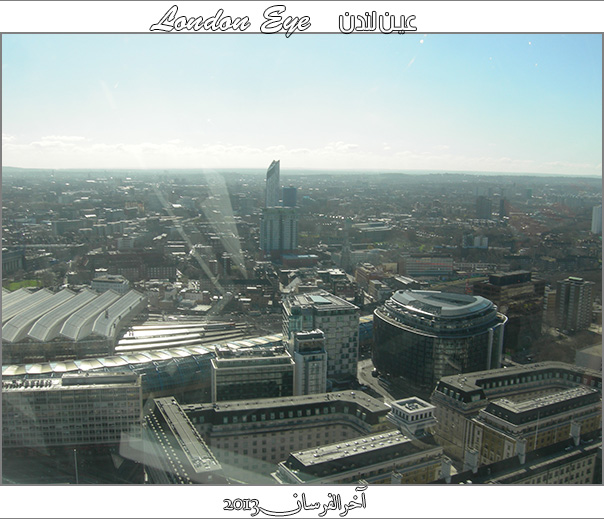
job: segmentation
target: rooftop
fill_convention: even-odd
[[[268,409],[299,405],[328,404],[335,401],[341,401],[355,403],[360,405],[371,412],[376,412],[388,410],[388,407],[380,401],[362,392],[348,391],[341,391],[343,392],[325,393],[299,396],[233,401],[226,403],[219,403],[215,404],[209,403],[183,405],[183,409],[197,410],[212,409],[222,412],[227,412],[248,411],[251,409]]]
[[[406,307],[413,312],[417,312],[444,317],[454,318],[478,313],[493,306],[490,301],[480,296],[475,296],[463,294],[458,294],[435,291],[412,290],[396,291],[392,297],[395,302]]]
[[[312,307],[318,310],[334,310],[339,309],[354,310],[358,310],[358,307],[341,298],[334,295],[324,290],[315,291],[303,294],[299,294],[290,296],[289,301],[290,306]]]

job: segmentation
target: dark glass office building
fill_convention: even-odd
[[[374,312],[374,334],[373,363],[379,372],[395,377],[402,377],[412,384],[425,388],[431,388],[444,376],[500,367],[504,327],[507,317],[497,312],[497,308],[491,301],[479,296],[428,291],[405,290],[395,292],[391,298]]]

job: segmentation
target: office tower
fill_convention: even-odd
[[[570,277],[565,280],[558,281],[557,286],[556,302],[557,318],[557,328],[565,331],[574,332],[589,328],[592,318],[592,310],[594,294],[594,283],[578,277]]]
[[[297,188],[290,186],[283,188],[283,207],[296,207],[297,203]]]
[[[288,348],[293,351],[295,332],[304,331],[321,330],[325,336],[325,347],[328,358],[327,374],[328,378],[356,378],[358,357],[359,313],[359,308],[348,302],[323,290],[315,292],[288,296],[283,301],[283,338],[288,344]]]
[[[489,280],[473,284],[473,294],[487,298],[497,306],[499,311],[507,316],[508,320],[506,324],[503,344],[505,351],[515,351],[525,349],[530,349],[532,342],[541,336],[543,316],[543,308],[545,289],[545,281],[532,278],[532,273],[527,271],[517,271],[489,275]]]
[[[228,345],[215,347],[216,358],[212,359],[212,401],[217,402],[235,400],[289,396],[293,395],[294,363],[290,354],[281,346],[263,347],[233,348]]]
[[[602,234],[602,205],[593,207],[592,213],[591,232],[594,234]]]
[[[294,395],[303,395],[326,392],[327,372],[327,353],[325,350],[325,335],[320,329],[307,332],[295,332],[293,336],[293,356],[295,365],[294,374]]]
[[[505,217],[509,217],[510,213],[510,205],[508,200],[504,198],[502,198],[501,200],[500,198],[499,211],[499,217],[501,218]]]
[[[498,312],[495,305],[484,297],[429,291],[410,290],[395,292],[391,298],[374,312],[374,337],[373,362],[378,371],[396,377],[404,377],[408,382],[423,388],[432,388],[442,376],[499,367],[502,355],[503,331],[507,318]]]
[[[295,194],[287,193],[288,204],[291,204],[293,195],[293,205],[280,206],[279,197],[281,192],[280,181],[280,161],[273,161],[267,170],[266,185],[266,197],[260,223],[260,249],[268,256],[274,259],[280,259],[283,254],[295,252],[298,247],[298,217],[295,205]]]
[[[265,208],[275,207],[279,206],[280,184],[280,160],[272,161],[272,162],[267,171],[266,178]]]
[[[479,196],[476,200],[476,219],[490,219],[492,215],[492,203],[491,199],[483,196]]]
[[[282,254],[293,252],[298,248],[298,220],[295,208],[276,207],[263,209],[261,220],[260,249],[268,255],[278,256],[279,258]]]

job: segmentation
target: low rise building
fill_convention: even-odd
[[[272,475],[279,484],[354,484],[362,481],[371,484],[398,484],[413,483],[417,484],[428,483],[440,478],[443,459],[443,449],[436,444],[430,436],[421,439],[405,436],[401,431],[389,431],[378,435],[366,435],[343,442],[339,442],[291,453],[285,461],[278,464],[277,471]]]
[[[535,364],[519,365],[498,369],[481,371],[453,376],[443,377],[438,383],[431,396],[431,402],[435,407],[435,415],[437,419],[435,435],[447,454],[456,460],[463,460],[472,435],[471,420],[475,417],[493,401],[505,397],[529,400],[570,388],[585,387],[597,390],[601,395],[602,387],[602,373],[560,362],[543,362]]]
[[[2,382],[2,449],[27,449],[44,450],[48,448],[63,447],[109,445],[119,445],[124,432],[134,438],[141,438],[142,416],[141,376],[129,373],[95,374],[66,375],[60,379],[12,380]]]
[[[212,392],[212,402],[218,402],[255,398],[266,398],[292,396],[294,392],[294,362],[291,356],[283,346],[236,348],[227,344],[214,347],[216,356],[212,361],[212,378],[211,382]]]
[[[487,464],[531,451],[575,437],[578,445],[580,435],[598,430],[602,428],[601,393],[595,389],[580,386],[568,388],[528,400],[509,397],[492,401],[471,420],[466,449],[476,451],[479,465]]]
[[[361,392],[331,393],[257,400],[248,400],[211,404],[192,404],[181,406],[224,468],[226,474],[239,479],[249,478],[247,482],[257,482],[259,477],[268,478],[275,468],[275,464],[286,459],[289,453],[370,434],[380,434],[393,428],[386,418],[390,408],[381,402]]]

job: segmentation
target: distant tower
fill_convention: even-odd
[[[602,234],[602,205],[593,207],[592,214],[591,232],[594,234]]]
[[[296,188],[291,187],[281,190],[280,183],[280,161],[272,161],[267,171],[266,184],[266,198],[260,222],[260,247],[263,252],[274,259],[278,259],[285,253],[292,253],[296,251],[298,246],[298,215],[295,207],[296,203]],[[284,203],[281,207],[279,198],[282,192],[284,197]]]
[[[565,280],[558,281],[557,286],[556,302],[557,316],[557,327],[562,330],[573,332],[589,328],[591,322],[594,293],[594,283],[577,277],[570,277]]]
[[[288,187],[283,187],[283,207],[296,207],[297,203],[297,188],[292,186]]]
[[[479,196],[476,200],[476,219],[490,219],[492,215],[492,203],[491,199],[483,196]]]
[[[278,160],[272,162],[267,171],[266,180],[266,188],[265,207],[267,208],[279,206],[280,184],[280,161]]]

